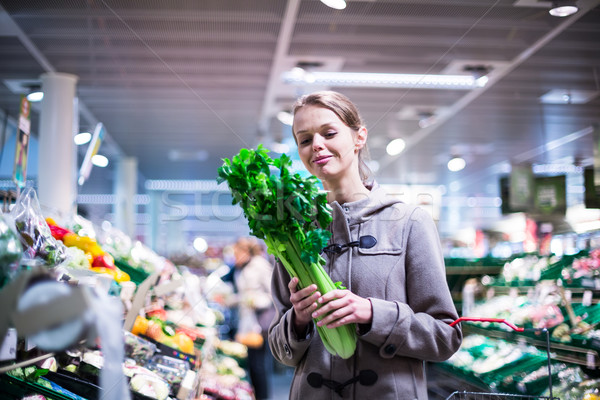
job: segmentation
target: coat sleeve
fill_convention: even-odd
[[[277,262],[273,272],[271,289],[273,300],[276,310],[276,315],[269,328],[268,342],[272,353],[275,359],[285,365],[294,367],[298,365],[304,356],[313,338],[316,333],[314,325],[311,321],[306,337],[298,337],[293,327],[293,314],[292,305],[289,299],[290,295],[289,290],[287,286],[291,278],[281,263]]]
[[[437,230],[431,217],[423,210],[416,208],[412,213],[408,223],[405,260],[406,278],[406,302],[369,298],[373,311],[373,320],[369,331],[359,337],[379,347],[380,357],[389,358],[396,356],[412,357],[429,361],[442,361],[447,359],[459,349],[462,339],[462,333],[459,326],[450,327],[450,323],[454,321],[458,316],[449,291],[445,275],[445,267]]]

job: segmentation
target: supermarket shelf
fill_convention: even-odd
[[[581,365],[591,369],[600,369],[600,341],[596,340],[589,340],[590,347],[582,347],[570,344],[561,343],[554,341],[550,341],[550,349],[554,360]],[[462,327],[464,334],[479,334],[485,336],[509,341],[514,343],[525,342],[538,348],[545,351],[547,346],[545,338],[536,339],[530,335],[512,331],[503,331],[495,329],[485,328],[468,323],[464,323]]]
[[[468,275],[471,277],[478,275],[495,275],[499,274],[502,270],[503,266],[446,266],[446,275]]]

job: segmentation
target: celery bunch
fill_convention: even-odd
[[[233,195],[233,204],[240,204],[248,221],[251,234],[264,241],[270,253],[279,259],[291,277],[298,277],[301,289],[315,283],[320,293],[324,294],[341,286],[340,281],[334,284],[323,268],[325,260],[320,254],[330,238],[330,232],[324,230],[332,220],[330,208],[326,201],[326,194],[318,190],[316,177],[302,178],[299,174],[290,172],[291,160],[286,154],[277,159],[269,158],[267,149],[260,144],[256,150],[241,149],[239,153],[230,160],[226,158],[218,171],[218,183],[226,181]],[[356,347],[355,324],[349,324],[333,329],[317,327],[318,332],[326,348],[331,354],[346,358],[352,356]]]

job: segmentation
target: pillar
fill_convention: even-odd
[[[41,105],[39,132],[39,149],[38,160],[39,164],[38,181],[38,197],[43,210],[64,217],[74,216],[76,209],[77,183],[77,167],[76,146],[73,140],[76,127],[74,123],[77,116],[75,100],[77,77],[70,74],[50,72],[41,75],[42,87],[44,95]]]
[[[136,205],[134,201],[137,190],[137,159],[134,157],[122,157],[117,166],[114,191],[116,200],[114,212],[115,216],[115,226],[131,238],[135,239],[136,235]]]

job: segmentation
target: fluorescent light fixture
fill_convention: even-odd
[[[98,167],[107,167],[109,163],[108,159],[104,156],[99,154],[97,154],[93,156],[91,160],[92,164],[93,164]]]
[[[281,111],[277,113],[277,119],[282,123],[285,125],[292,126],[293,122],[293,115],[288,111]]]
[[[481,87],[487,83],[485,80],[477,79],[471,75],[440,75],[373,73],[333,72],[311,71],[309,72],[295,67],[294,69],[283,73],[282,78],[284,83],[301,86],[311,84],[323,86],[356,87],[413,88],[447,89],[460,90],[469,90]]]
[[[76,145],[82,145],[87,143],[91,140],[92,136],[93,135],[89,132],[82,132],[74,136],[74,141]]]
[[[401,138],[397,138],[389,142],[386,148],[387,155],[394,156],[399,154],[405,149],[406,145],[405,141]]]
[[[338,9],[338,10],[345,9],[346,7],[346,1],[344,0],[321,0],[321,2],[331,8]]]
[[[41,90],[37,90],[30,93],[26,96],[29,101],[32,102],[38,102],[42,100],[44,96],[44,94]]]
[[[571,0],[558,0],[553,2],[551,9],[549,11],[550,15],[557,17],[566,17],[576,13],[579,9],[575,1]]]
[[[459,171],[465,168],[466,164],[466,162],[462,157],[458,156],[454,156],[448,163],[447,166],[450,171],[455,172]]]

